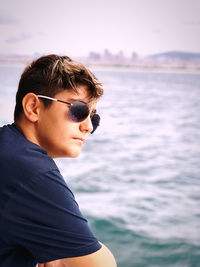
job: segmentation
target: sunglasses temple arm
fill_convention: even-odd
[[[51,97],[40,95],[36,95],[40,98],[46,99],[54,101],[59,101],[56,99]]]
[[[41,95],[36,95],[40,98],[46,99],[59,102],[70,105],[71,107],[72,104],[68,102],[60,100],[50,97]]]
[[[70,106],[73,104],[71,103],[57,99],[56,100],[56,101],[66,104]]]

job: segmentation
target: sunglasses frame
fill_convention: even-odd
[[[94,115],[90,116],[90,118],[92,122],[93,127],[93,131],[91,133],[92,135],[99,125],[100,120],[100,116],[96,113],[96,110],[90,113],[92,113]],[[71,107],[72,107],[74,103],[72,103],[65,101],[54,98],[47,96],[41,95],[37,95],[38,98],[41,98],[54,101],[63,103],[69,105]],[[88,107],[88,111],[89,109],[88,105],[80,101],[75,101],[75,103],[79,102],[86,105]],[[90,112],[89,112],[87,116],[89,116]],[[84,119],[83,119],[84,121],[87,117]]]
[[[76,102],[72,103],[58,99],[47,96],[41,95],[37,95],[38,98],[41,98],[54,101],[60,102],[70,106],[71,107],[74,105],[72,104],[79,102],[87,106],[88,108],[89,111],[89,108],[87,104],[83,102],[79,101],[74,101]],[[90,116],[92,120],[92,117],[96,114],[96,110],[91,112],[92,116]],[[87,116],[89,116],[90,112],[89,112]],[[87,117],[84,119],[85,120]]]

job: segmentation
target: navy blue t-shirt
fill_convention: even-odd
[[[0,128],[0,267],[19,266],[34,267],[38,263],[42,263],[62,258],[83,256],[94,252],[102,247],[91,231],[86,220],[82,215],[72,193],[64,180],[52,158],[47,155],[46,151],[37,145],[27,140],[14,124]]]

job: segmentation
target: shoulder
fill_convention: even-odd
[[[37,145],[28,141],[18,129],[12,125],[8,125],[0,129],[0,160],[1,180],[1,184],[0,193],[4,191],[7,196],[10,191],[14,192],[20,188],[28,185],[35,181],[35,183],[44,182],[47,184],[51,182],[51,185],[53,180],[59,183],[65,184],[64,180],[61,175],[59,170],[53,159],[47,155],[46,151]]]
[[[5,162],[8,167],[7,172],[9,173],[12,165],[12,169],[14,172],[17,168],[24,175],[28,174],[31,175],[46,172],[53,170],[58,170],[56,165],[52,158],[47,155],[46,151],[37,145],[27,140],[19,130],[13,125],[8,125],[0,128],[0,157],[2,165],[5,167]],[[18,172],[15,172],[16,176]]]

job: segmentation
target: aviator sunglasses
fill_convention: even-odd
[[[68,113],[68,117],[74,122],[81,122],[85,120],[88,116],[90,113],[90,111],[88,105],[82,102],[78,101],[71,103],[54,98],[42,95],[37,95],[37,97],[42,98],[49,100],[60,102],[70,106]],[[91,120],[93,127],[91,134],[94,132],[99,125],[100,120],[100,116],[94,112],[89,116],[91,116]]]

